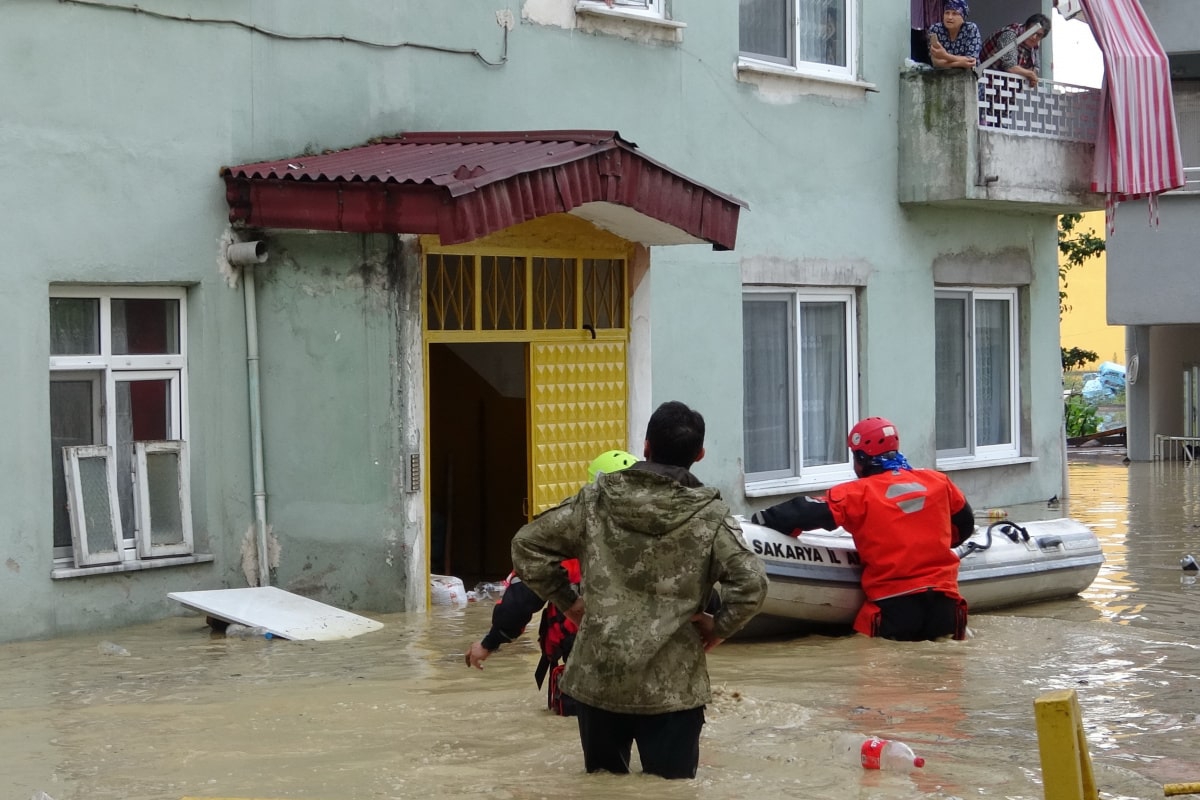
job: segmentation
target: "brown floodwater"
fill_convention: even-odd
[[[530,636],[496,653],[479,673],[462,665],[464,648],[488,627],[490,603],[379,617],[384,628],[349,640],[322,643],[214,637],[198,615],[89,635],[0,646],[0,797],[25,799],[42,790],[55,800],[219,798],[435,798],[481,795],[498,798],[783,798],[898,800],[909,798],[1039,800],[1043,797],[1033,702],[1047,690],[1077,690],[1101,798],[1161,798],[1164,782],[1200,781],[1200,589],[1178,561],[1186,552],[1200,554],[1200,472],[1177,464],[1121,464],[1110,458],[1071,462],[1071,495],[1060,509],[1010,508],[1015,520],[1070,515],[1094,527],[1103,540],[1107,563],[1093,585],[1079,598],[972,616],[973,638],[965,642],[895,643],[850,636],[726,643],[708,659],[716,695],[707,712],[699,775],[694,781],[584,774],[574,720],[551,716],[532,680],[537,645]],[[864,771],[841,751],[841,743],[852,734],[901,738],[928,761],[914,774]],[[130,655],[105,655],[103,643],[116,643]]]

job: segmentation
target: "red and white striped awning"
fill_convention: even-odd
[[[1102,89],[1101,127],[1097,138],[1092,189],[1107,196],[1110,210],[1118,201],[1146,197],[1154,210],[1158,193],[1184,186],[1185,180],[1174,111],[1168,59],[1138,0],[1081,0],[1088,21],[1104,59],[1104,81]]]

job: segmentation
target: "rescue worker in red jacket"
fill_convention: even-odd
[[[491,627],[481,641],[472,644],[465,655],[466,666],[482,669],[484,661],[503,644],[517,639],[538,611],[543,611],[539,629],[539,641],[542,657],[535,673],[535,680],[540,689],[548,673],[550,679],[547,696],[547,707],[558,715],[571,716],[575,714],[575,702],[558,690],[558,680],[571,649],[577,629],[577,625],[552,603],[548,604],[528,587],[514,572],[506,580],[504,594],[494,607]],[[615,450],[605,452],[592,461],[588,468],[589,481],[594,481],[598,475],[622,470],[633,465],[639,459],[624,451]],[[581,579],[579,562],[574,558],[561,563],[577,593]]]
[[[799,497],[754,513],[751,521],[797,537],[804,530],[842,528],[852,535],[862,566],[862,587],[867,599],[855,618],[854,630],[867,635],[905,641],[930,640],[949,635],[961,640],[966,636],[967,604],[958,591],[959,558],[952,549],[974,533],[974,512],[960,490],[940,471],[912,468],[899,450],[897,427],[883,417],[869,417],[858,422],[847,435],[857,479],[830,488],[822,499]]]

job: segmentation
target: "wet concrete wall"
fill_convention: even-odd
[[[264,448],[269,455],[267,481],[270,526],[280,554],[276,583],[282,588],[337,606],[378,610],[400,610],[413,579],[406,567],[422,552],[424,528],[406,519],[406,505],[421,506],[420,495],[407,492],[408,468],[402,437],[417,422],[406,417],[405,395],[422,392],[422,375],[401,368],[397,315],[403,265],[396,237],[349,234],[296,234],[271,237],[272,259],[258,270]]]

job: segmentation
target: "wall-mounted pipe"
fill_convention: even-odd
[[[261,408],[255,277],[254,265],[264,263],[268,256],[266,241],[260,240],[231,243],[226,250],[226,259],[232,265],[242,267],[242,280],[245,310],[248,385],[252,456],[253,493],[258,574],[258,586],[267,586],[271,584],[267,536],[267,518]]]
[[[267,243],[261,239],[252,241],[231,243],[226,249],[226,259],[231,265],[243,267],[263,263],[268,259]]]

